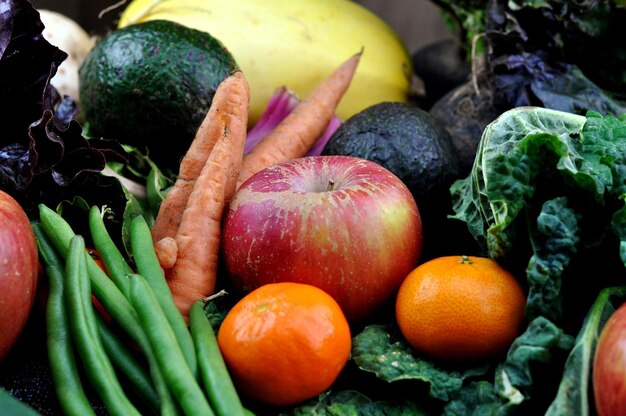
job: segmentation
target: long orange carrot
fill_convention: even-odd
[[[332,118],[336,108],[350,84],[355,72],[362,54],[362,50],[350,58],[333,71],[329,76],[313,90],[306,100],[301,101],[286,118],[244,157],[242,168],[237,183],[237,187],[255,173],[273,164],[290,160],[305,155],[324,131]]]
[[[243,74],[235,74],[236,83],[229,88],[229,99],[233,111],[216,114],[212,122],[219,126],[220,134],[202,169],[200,174],[196,180],[182,215],[179,227],[175,236],[178,252],[174,266],[166,272],[169,284],[176,303],[183,316],[187,317],[192,303],[213,293],[215,289],[220,241],[222,213],[234,195],[236,182],[242,163],[248,116],[249,90]]]
[[[221,123],[215,121],[218,114],[236,114],[241,111],[241,100],[247,100],[240,94],[243,94],[241,85],[243,76],[239,70],[220,83],[213,98],[210,108],[180,164],[177,180],[162,202],[154,224],[151,229],[154,242],[158,242],[166,237],[175,237],[182,217],[182,213],[187,204],[187,200],[192,191],[194,184],[202,169],[210,153],[222,132]]]

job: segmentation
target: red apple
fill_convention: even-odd
[[[312,284],[324,290],[336,299],[349,320],[356,321],[370,316],[393,296],[404,278],[416,265],[422,246],[422,226],[418,208],[409,190],[398,177],[378,164],[364,159],[342,156],[310,156],[275,165],[260,172],[248,179],[238,190],[225,214],[222,237],[222,254],[227,274],[237,289],[248,292],[266,283],[289,281]]]
[[[19,204],[9,195],[4,192],[0,191],[0,361],[6,356],[22,331],[27,321],[35,299],[38,271],[38,253],[34,234],[27,216]]]
[[[626,304],[623,304],[610,316],[602,330],[597,343],[594,357],[592,381],[596,408],[599,416],[621,416],[625,414],[626,406]]]

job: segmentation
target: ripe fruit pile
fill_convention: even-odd
[[[504,353],[522,329],[526,297],[515,277],[487,258],[458,256],[437,257],[440,248],[462,252],[448,242],[456,237],[432,218],[447,222],[450,201],[439,198],[458,175],[454,150],[447,131],[428,113],[407,102],[409,72],[406,51],[385,25],[347,0],[293,1],[279,3],[244,0],[191,2],[175,0],[135,1],[129,5],[112,37],[102,41],[83,67],[82,87],[90,135],[105,135],[133,148],[126,174],[145,162],[151,172],[132,171],[139,182],[147,177],[147,198],[124,192],[123,212],[98,202],[89,213],[93,244],[106,263],[100,268],[85,255],[84,239],[54,237],[57,252],[72,248],[64,277],[86,280],[70,288],[91,287],[95,308],[108,318],[101,325],[116,325],[146,356],[145,392],[156,412],[167,413],[170,394],[183,412],[208,414],[202,404],[228,416],[243,413],[243,406],[303,406],[356,406],[369,397],[338,401],[344,381],[351,382],[347,364],[363,345],[357,338],[376,326],[386,336],[370,341],[366,348],[379,380],[385,370],[406,381],[414,368],[435,372],[431,395],[441,410],[461,396],[471,397],[473,384],[490,384],[485,380],[448,390],[447,378],[458,378],[457,370],[489,362],[491,375],[503,366]],[[263,103],[279,87],[296,90],[296,107],[278,117]],[[84,345],[78,352],[94,351],[124,371],[126,364],[112,361],[127,355],[98,352],[98,332],[76,331]],[[227,61],[215,68],[201,66],[205,52],[195,53],[186,40],[206,41],[208,35],[221,42],[202,49]],[[213,306],[211,294],[227,286],[230,309],[207,319],[205,305]],[[129,231],[119,246],[106,237],[105,215]],[[126,36],[145,41],[138,33],[149,29],[159,36],[175,30],[176,37],[144,44],[126,43]],[[258,19],[231,7],[251,3],[272,29],[256,33]],[[320,143],[333,119],[343,123],[323,156]],[[82,319],[93,312],[89,298],[75,299],[77,307],[71,319]],[[158,153],[141,148],[140,134],[145,134],[174,165],[168,166]],[[422,223],[427,217],[426,234],[445,236],[445,248],[423,241]],[[157,123],[155,117],[166,125],[176,120],[194,141],[190,147],[183,136]],[[133,225],[148,205],[154,225],[142,224],[140,239]],[[260,126],[270,132],[250,146],[248,126]],[[389,414],[389,401],[371,400],[371,413]],[[101,393],[103,371],[89,371],[95,394]],[[327,21],[318,27],[315,11],[329,12],[338,24]],[[305,52],[296,40],[303,26],[311,40]],[[106,133],[99,128],[121,128],[127,122],[134,134]],[[101,50],[118,35],[123,45],[106,54]],[[207,73],[217,78],[194,85],[190,80]],[[401,412],[411,414],[419,398],[413,397]],[[350,371],[370,371],[354,358]],[[117,122],[96,120],[117,111]],[[102,86],[112,79],[120,95]],[[353,340],[351,331],[359,325],[367,326]],[[306,7],[293,20],[290,7]],[[118,85],[121,74],[139,77]],[[70,406],[77,395],[57,397]],[[215,94],[204,89],[222,80]],[[344,33],[343,28],[354,21],[359,27]],[[224,399],[238,411],[223,411]],[[65,139],[48,129],[54,143]],[[156,140],[157,133],[180,146]],[[157,111],[151,100],[172,110]],[[109,408],[120,401],[102,397]],[[217,337],[212,336],[212,325],[221,324]],[[96,65],[109,63],[102,76]],[[345,139],[343,151],[332,146]],[[391,341],[399,329],[404,339]],[[129,58],[140,56],[147,67]],[[74,348],[59,348],[56,352],[69,353]],[[422,372],[413,378],[427,383]],[[406,371],[417,359],[424,363]],[[169,295],[163,307],[160,293]],[[157,290],[148,285],[157,277]],[[75,197],[90,200],[88,192]],[[167,231],[158,236],[161,222]],[[154,299],[142,296],[155,290]],[[119,251],[128,242],[131,251]],[[144,98],[142,106],[128,110]],[[377,142],[369,147],[363,138]],[[272,49],[280,43],[282,54]],[[351,413],[344,408],[330,412]],[[165,88],[153,88],[160,80]],[[195,114],[195,121],[183,118]]]

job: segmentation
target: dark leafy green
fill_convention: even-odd
[[[626,4],[618,0],[535,0],[531,1],[503,0],[476,1],[458,0],[434,0],[450,13],[455,14],[465,32],[481,34],[465,40],[473,70],[471,79],[433,104],[430,113],[445,125],[455,142],[461,144],[458,152],[471,153],[475,151],[484,128],[503,112],[519,106],[538,106],[581,115],[590,110],[605,114],[621,115],[626,112],[626,47],[622,39],[626,38]],[[476,38],[484,48],[474,48]],[[477,17],[468,21],[467,16]]]
[[[317,398],[291,410],[287,415],[294,416],[425,416],[430,415],[426,411],[419,407],[417,403],[411,400],[395,401],[375,401],[356,391],[341,391],[337,392],[328,392],[324,393]]]
[[[580,241],[578,223],[579,216],[573,209],[569,207],[567,198],[560,197],[545,202],[537,219],[537,224],[528,224],[534,231],[530,236],[532,246],[537,248],[531,257],[526,271],[528,287],[526,316],[530,319],[541,316],[551,319],[559,319],[562,315],[562,306],[560,298],[561,290],[561,281],[560,276],[564,268],[570,264],[570,258],[576,253],[576,249]]]
[[[535,384],[537,377],[542,375],[537,371],[533,374],[533,369],[537,368],[537,364],[553,364],[553,356],[555,352],[571,350],[573,342],[572,337],[566,334],[554,324],[543,317],[539,317],[531,322],[525,332],[516,339],[510,348],[505,360],[496,368],[494,382],[480,381],[472,383],[461,391],[459,397],[446,405],[444,414],[458,416],[493,414],[498,415],[514,414],[524,402],[529,401],[538,390]]]
[[[611,248],[614,255],[620,254],[626,237],[623,197],[626,174],[626,120],[591,112],[586,117],[540,108],[516,108],[505,113],[485,129],[471,174],[452,185],[455,218],[464,221],[472,233],[490,256],[504,260],[527,252],[530,263],[526,264],[531,292],[528,309],[535,315],[546,314],[545,308],[559,307],[554,304],[560,283],[556,282],[583,240],[586,250],[614,237],[621,241]],[[553,283],[545,284],[549,275]],[[556,317],[559,313],[547,313],[551,317]]]
[[[557,373],[561,371],[565,353],[572,348],[573,338],[543,316],[530,322],[524,333],[519,336],[511,346],[505,359],[499,364],[487,364],[468,367],[461,364],[439,364],[413,350],[399,334],[396,327],[389,325],[370,325],[354,337],[352,358],[361,370],[374,373],[382,380],[392,383],[402,380],[415,380],[428,384],[428,396],[440,401],[446,415],[512,414],[536,394],[536,379],[541,370],[551,369]],[[417,403],[424,400],[417,396],[412,399]],[[564,356],[562,360],[555,359],[559,354]]]
[[[19,202],[29,215],[35,215],[38,203],[56,207],[61,201],[70,200],[77,196],[85,199],[91,205],[108,205],[118,214],[117,222],[121,223],[127,200],[124,190],[117,179],[99,174],[109,162],[127,163],[127,155],[121,145],[115,141],[84,137],[80,124],[75,120],[76,108],[71,96],[62,99],[49,81],[55,74],[59,65],[67,58],[67,54],[49,43],[42,35],[43,26],[38,13],[27,0],[2,0],[0,11],[0,98],[4,104],[0,116],[0,125],[3,131],[0,137],[0,190],[7,192]]]
[[[488,0],[432,0],[444,13],[453,31],[458,31],[460,39],[467,45],[470,50],[473,40],[484,31],[485,13],[487,8]]]
[[[551,414],[584,414],[590,411],[588,394],[591,359],[599,331],[606,320],[626,294],[623,288],[603,289],[624,283],[626,231],[626,116],[618,117],[589,112],[584,116],[536,107],[523,107],[507,111],[486,128],[481,138],[472,171],[465,179],[457,181],[451,188],[455,214],[451,217],[464,222],[488,255],[504,264],[520,278],[528,290],[526,316],[532,323],[544,321],[563,333],[578,333],[575,346],[570,352],[565,372],[552,387],[560,384],[559,391],[550,408]],[[497,414],[532,397],[528,390],[537,388],[524,369],[510,366],[514,344],[505,362],[496,371],[496,381],[493,392],[483,383],[476,383],[473,390],[461,392],[461,399],[450,404],[451,414],[470,414],[496,408]],[[530,332],[531,327],[516,343],[540,341],[540,335]],[[514,387],[506,394],[507,400],[502,404],[507,383]],[[568,351],[565,341],[559,348]],[[532,358],[545,361],[543,355]]]
[[[446,369],[436,364],[428,358],[419,356],[400,335],[396,327],[380,325],[369,325],[359,334],[354,337],[353,341],[352,358],[360,369],[376,374],[378,378],[388,382],[392,382],[400,380],[418,380],[428,384],[430,396],[438,400],[446,401],[457,395],[466,380],[479,377],[485,375],[489,369],[489,365],[479,365],[474,367]]]
[[[528,71],[526,76],[543,78],[542,82],[550,82],[550,71],[562,72],[565,77],[578,82],[572,82],[572,87],[579,82],[585,83],[587,78],[603,90],[608,90],[624,98],[626,83],[626,48],[623,43],[626,33],[623,23],[626,13],[626,3],[620,0],[535,0],[529,1],[511,0],[431,0],[455,21],[461,37],[470,50],[477,36],[481,36],[489,46],[488,57],[495,65],[504,65],[519,77],[525,77],[524,72]],[[545,76],[541,76],[546,64],[552,68]],[[604,110],[594,107],[588,107],[581,110],[591,109]],[[597,93],[599,88],[588,84]],[[555,81],[562,82],[561,76],[557,76]]]

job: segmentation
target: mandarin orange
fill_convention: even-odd
[[[490,357],[504,352],[516,337],[524,318],[525,296],[519,283],[511,273],[504,269],[495,261],[484,257],[446,256],[432,259],[418,266],[404,280],[399,290],[396,301],[396,319],[401,332],[409,343],[416,349],[432,357],[451,360],[475,360]]]
[[[236,387],[242,395],[270,405],[292,405],[318,395],[330,387],[345,366],[351,352],[351,337],[349,324],[338,304],[330,295],[318,288],[307,284],[282,282],[264,285],[247,294],[228,312],[218,332],[218,344]]]

